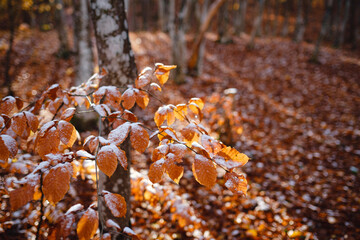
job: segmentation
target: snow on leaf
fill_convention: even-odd
[[[129,122],[125,122],[125,123],[121,125],[115,129],[110,132],[108,138],[108,140],[116,145],[119,145],[124,142],[124,141],[127,137],[129,133],[131,125]]]
[[[39,124],[39,121],[37,117],[32,113],[28,111],[25,111],[23,112],[26,119],[27,123],[30,128],[32,132],[36,132]]]
[[[108,104],[117,109],[120,104],[121,98],[121,94],[119,90],[114,86],[101,86],[97,91],[93,93],[94,101],[95,104],[101,103]]]
[[[192,168],[195,179],[201,184],[209,188],[210,188],[215,185],[217,177],[217,174],[216,167],[212,161],[202,155],[198,154],[196,154]]]
[[[224,166],[229,169],[232,169],[237,167],[241,167],[245,165],[248,162],[249,158],[245,154],[241,153],[240,153],[235,149],[231,147],[226,147],[220,150],[214,158],[217,163]]]
[[[199,107],[200,110],[202,110],[204,106],[204,102],[199,98],[192,98],[189,100],[189,104],[194,104]]]
[[[29,201],[33,200],[34,192],[34,186],[32,186],[29,184],[25,184],[24,186],[14,190],[9,193],[10,197],[10,200],[11,210],[14,211],[28,203]]]
[[[22,136],[27,126],[26,121],[26,119],[23,113],[16,113],[18,114],[14,114],[12,121],[11,127],[15,133],[19,136]]]
[[[155,83],[151,83],[150,85],[151,89],[155,90],[153,91],[157,91],[161,92],[162,91],[161,87],[157,84]]]
[[[199,139],[200,135],[199,131],[197,127],[194,123],[190,123],[184,128],[180,130],[181,133],[185,140],[188,144],[190,147],[193,142],[197,142]]]
[[[165,139],[174,140],[179,141],[177,136],[176,135],[175,131],[172,128],[168,127],[160,127],[158,135],[159,140],[161,141]]]
[[[204,134],[201,137],[201,143],[204,148],[210,153],[216,154],[218,152],[223,148],[221,144],[216,140],[211,137],[211,136]]]
[[[183,176],[184,168],[181,166],[176,165],[176,161],[177,162],[174,158],[172,159],[168,158],[165,162],[165,168],[166,172],[171,179],[176,183],[178,184],[182,176]],[[169,153],[168,155],[170,155]]]
[[[112,150],[115,154],[122,167],[126,170],[127,170],[127,164],[128,166],[126,154],[125,151],[124,151],[120,149],[115,145],[113,144],[109,144],[111,145],[105,146]]]
[[[139,90],[135,92],[136,98],[136,102],[138,105],[139,106],[143,109],[145,109],[147,106],[149,102],[149,97],[147,93],[143,91],[139,91]]]
[[[159,81],[161,85],[165,84],[169,78],[170,70],[176,68],[176,65],[161,65],[159,64],[155,67],[157,67],[155,71],[155,75]]]
[[[0,114],[2,114],[9,115],[16,105],[16,100],[15,98],[11,96],[6,96],[8,97],[3,98],[0,103]]]
[[[140,88],[139,89],[144,87],[150,83],[151,82],[150,75],[148,74],[144,74],[146,73],[142,74],[142,72],[137,78],[135,81],[135,84],[136,88]]]
[[[112,193],[103,190],[102,192],[104,195],[104,199],[107,206],[110,210],[112,214],[116,217],[124,217],[126,214],[127,209],[126,204],[124,197],[119,194]]]
[[[132,237],[132,239],[139,239],[136,234],[131,228],[127,227],[125,227],[123,231],[123,233],[124,233]]]
[[[154,120],[155,122],[158,127],[165,121],[165,118],[167,121],[167,125],[169,126],[174,123],[175,119],[174,110],[173,111],[174,106],[172,105],[166,105],[161,107],[160,107],[155,114]]]
[[[147,131],[137,123],[133,123],[135,124],[131,124],[131,130],[130,139],[131,143],[135,150],[136,150],[141,153],[143,153],[146,149],[149,143],[149,135]]]
[[[180,159],[184,156],[188,149],[184,144],[169,144],[170,150],[170,152],[174,154],[176,157],[176,158]]]
[[[87,210],[80,219],[77,226],[77,233],[79,240],[88,240],[92,238],[95,234],[98,228],[98,215],[97,211],[93,210],[92,208],[88,208]]]
[[[9,157],[15,157],[17,153],[18,149],[16,141],[11,137],[8,135],[1,135],[0,138],[0,160],[4,160],[4,161],[8,160]]]
[[[98,105],[94,105],[94,110],[102,117],[108,116],[111,112],[111,109],[105,104],[102,104]]]
[[[50,169],[44,177],[43,182],[43,191],[46,198],[50,203],[54,204],[61,200],[65,195],[69,189],[70,179],[72,175],[72,165],[69,163],[65,163],[63,164],[59,164],[54,167]]]
[[[60,119],[65,121],[70,122],[70,121],[73,117],[76,112],[76,108],[67,108],[67,109],[63,111],[60,117]]]
[[[83,210],[84,206],[82,204],[78,203],[79,204],[76,204],[72,206],[67,210],[65,214],[67,215],[68,214],[78,212],[82,210]]]
[[[134,89],[130,88],[123,93],[122,98],[122,104],[124,108],[129,110],[130,109],[134,106],[136,100],[135,91]]]
[[[84,141],[83,147],[87,146],[91,153],[95,153],[94,152],[97,148],[99,144],[99,138],[92,135],[88,136]]]
[[[164,160],[163,158],[155,162],[150,166],[148,174],[149,178],[152,183],[157,183],[161,181],[163,173],[164,173]]]
[[[109,177],[111,177],[115,171],[117,167],[117,157],[115,153],[110,145],[108,145],[101,148],[98,153],[97,160],[96,159],[99,169]]]
[[[42,157],[49,153],[54,153],[58,152],[58,147],[60,143],[60,139],[58,130],[54,127],[52,127],[43,132],[39,133],[36,140],[36,150],[38,154]]]
[[[62,120],[60,120],[58,124],[59,136],[62,143],[68,147],[72,147],[77,137],[76,130],[74,126],[70,123]]]
[[[91,154],[84,150],[80,150],[76,152],[76,157],[84,158],[85,159],[95,159],[95,156]]]
[[[106,227],[109,228],[114,228],[118,231],[121,231],[121,227],[115,222],[111,219],[108,219],[106,222]]]
[[[187,106],[184,104],[180,104],[176,105],[176,106],[174,110],[175,117],[180,120],[183,121],[186,119],[187,110]]]
[[[237,175],[236,173],[230,172],[226,172],[225,176],[224,177],[226,181],[225,184],[226,187],[234,193],[237,194],[241,194],[246,196],[247,190],[247,182],[246,178],[242,175]]]
[[[155,148],[152,154],[152,161],[154,162],[162,158],[168,153],[169,149],[169,145],[167,143],[166,145],[162,145],[157,147],[158,148]]]

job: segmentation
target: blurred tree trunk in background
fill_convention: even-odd
[[[234,25],[235,30],[235,34],[238,35],[243,32],[245,32],[245,24],[246,14],[247,4],[247,0],[236,0],[237,4],[239,4],[239,7],[238,12],[235,16],[234,21],[235,21]]]
[[[87,0],[74,0],[74,5],[75,9],[74,13],[75,17],[75,28],[74,38],[77,40],[73,42],[76,47],[77,52],[76,67],[76,74],[75,85],[79,85],[88,79],[92,75],[93,71],[93,56],[91,44],[90,23],[90,18],[88,8],[88,4]]]
[[[159,26],[160,30],[164,32],[168,32],[169,15],[168,11],[169,7],[169,3],[168,0],[158,0],[158,4]]]
[[[333,4],[333,0],[328,0],[330,1],[326,1],[326,6],[325,11],[322,22],[320,33],[317,40],[316,44],[311,60],[315,62],[318,62],[318,57],[320,49],[320,46],[323,39],[327,32],[327,29],[329,29],[331,13],[331,11]]]
[[[171,41],[171,46],[172,44],[171,51],[172,55],[171,56],[171,63],[177,65],[177,67],[174,71],[175,75],[174,80],[176,84],[181,84],[185,82],[186,68],[186,62],[187,52],[184,28],[184,19],[188,12],[191,4],[190,0],[181,0],[181,7],[180,12],[177,13],[176,8],[176,1],[170,1],[169,16],[169,30]]]
[[[20,11],[21,1],[19,0],[7,0],[7,7],[9,22],[9,27],[10,33],[8,49],[7,48],[5,59],[5,70],[4,77],[5,83],[1,83],[6,87],[8,91],[7,95],[13,95],[13,92],[11,88],[12,80],[10,75],[10,71],[12,59],[11,57],[13,49],[13,45],[15,36],[15,31],[17,27],[17,21],[18,15]]]
[[[275,0],[275,4],[274,19],[273,27],[272,36],[277,36],[278,32],[279,15],[280,11],[280,5],[279,0]]]
[[[297,8],[297,12],[296,23],[294,32],[294,36],[293,40],[298,43],[303,41],[304,34],[305,30],[305,27],[303,15],[303,4],[304,4],[303,0],[296,0]]]
[[[282,35],[283,37],[287,37],[289,29],[289,18],[290,6],[289,1],[291,0],[286,0],[282,2],[283,16],[284,18],[282,28]]]
[[[101,85],[111,85],[119,87],[125,87],[129,84],[133,83],[136,77],[137,73],[134,56],[129,39],[128,31],[128,27],[124,5],[124,0],[91,0],[90,9],[91,7],[91,17],[93,21],[99,59],[99,66],[105,68],[108,73],[102,80]],[[118,223],[122,229],[130,224],[130,196],[131,192],[130,179],[130,173],[131,161],[129,153],[129,144],[125,143],[122,149],[126,151],[128,160],[128,171],[124,170],[119,164],[115,172],[110,178],[101,172],[99,174],[99,190],[105,190],[120,194],[125,198],[127,205],[127,210],[125,218],[118,218],[114,217],[101,199],[99,207],[99,215],[100,222],[104,227],[106,219],[111,219]]]
[[[189,59],[188,60],[187,65],[188,69],[187,69],[189,74],[194,75],[196,76],[197,72],[198,72],[197,67],[200,49],[201,44],[202,44],[205,33],[210,25],[211,21],[218,11],[221,6],[225,1],[226,0],[218,0],[214,2],[213,2],[209,8],[209,10],[205,19],[201,24],[199,31],[196,36],[193,42]]]
[[[356,0],[352,0],[351,4],[352,6],[350,9],[349,30],[350,28],[349,36],[350,34],[349,38],[351,43],[352,48],[355,49],[357,48],[357,43],[360,39],[360,1]]]
[[[251,34],[251,38],[248,45],[251,48],[255,47],[254,46],[254,42],[255,38],[259,31],[262,23],[264,7],[265,5],[265,0],[259,0],[259,2],[257,14],[254,21],[253,28]]]
[[[229,1],[225,1],[222,5],[219,10],[219,13],[217,19],[218,40],[218,42],[223,43],[227,43],[231,42],[231,37],[229,31],[230,28],[229,23],[230,13],[228,8],[229,6]]]
[[[60,43],[60,47],[58,53],[59,56],[63,58],[67,58],[69,55],[70,51],[68,39],[68,36],[65,24],[65,20],[64,5],[62,0],[55,0],[54,4],[55,14],[55,26],[58,33],[58,35]]]
[[[342,15],[342,19],[343,20],[339,21],[337,28],[338,29],[338,33],[335,37],[335,47],[342,47],[343,43],[344,43],[346,26],[349,18],[349,15],[351,2],[350,0],[346,0],[343,13]],[[339,11],[338,15],[340,15],[340,8]]]

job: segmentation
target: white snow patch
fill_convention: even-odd
[[[107,35],[117,30],[118,26],[114,18],[111,17],[106,15],[104,15],[98,20],[97,25],[97,30],[100,34],[101,35]]]

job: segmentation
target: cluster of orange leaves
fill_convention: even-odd
[[[143,109],[149,104],[149,91],[162,91],[161,86],[168,80],[170,70],[176,67],[156,64],[155,69],[145,68],[136,79],[135,86],[127,89],[122,93],[115,86],[103,86],[99,88],[98,83],[106,73],[96,74],[80,86],[64,91],[56,84],[47,89],[35,102],[25,107],[22,100],[9,96],[2,99],[0,103],[0,164],[3,169],[10,168],[19,152],[27,152],[39,155],[42,161],[32,172],[16,183],[8,186],[14,190],[5,190],[9,195],[12,210],[16,210],[33,200],[39,200],[42,195],[53,205],[62,200],[69,189],[71,178],[81,174],[81,169],[77,163],[87,159],[94,160],[101,171],[111,177],[119,164],[128,171],[126,152],[119,147],[128,137],[135,151],[142,153],[146,150],[151,138],[156,135],[160,142],[158,147],[154,149],[148,177],[152,183],[160,182],[165,172],[174,182],[179,183],[184,171],[182,159],[186,153],[195,153],[192,167],[195,178],[199,183],[209,188],[215,185],[217,178],[216,166],[219,166],[226,170],[225,179],[227,188],[238,194],[246,194],[247,184],[245,177],[234,172],[233,169],[240,167],[247,163],[248,157],[212,138],[200,123],[203,116],[204,102],[198,98],[190,99],[187,104],[161,106],[155,114],[154,120],[158,128],[150,137],[146,126],[140,123],[135,115],[131,110],[136,104]],[[93,204],[83,211],[83,206],[72,206],[57,224],[56,228],[49,233],[49,238],[69,237],[70,227],[75,220],[74,213],[82,213],[76,229],[79,239],[89,239],[94,236],[98,227],[98,216],[96,204]],[[81,149],[75,152],[70,151],[80,135],[70,122],[73,116],[79,112],[76,107],[82,105],[96,112],[103,122],[107,122],[111,130],[107,137],[91,135],[85,139]],[[126,215],[126,203],[124,197],[116,193],[104,191],[97,197],[102,197],[113,215],[118,218]],[[122,231],[116,223],[107,221],[107,227]],[[179,122],[180,130],[174,128],[176,118]],[[129,229],[124,229],[124,234],[130,234]],[[104,239],[111,235],[103,235]]]

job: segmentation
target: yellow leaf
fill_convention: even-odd
[[[195,179],[201,184],[209,188],[210,188],[215,185],[217,177],[217,174],[216,167],[212,161],[205,157],[199,154],[196,154],[192,168]]]
[[[77,227],[77,233],[79,240],[88,240],[92,238],[95,234],[97,230],[98,226],[98,215],[96,211],[91,208],[88,208],[79,221]]]
[[[226,172],[225,176],[224,177],[226,181],[225,184],[226,187],[234,193],[237,194],[242,194],[246,196],[247,190],[247,181],[244,176],[240,175],[235,174],[237,173],[230,172]]]

